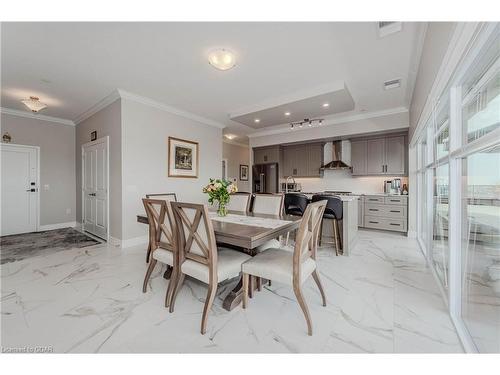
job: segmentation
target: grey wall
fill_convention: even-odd
[[[193,202],[206,202],[206,197],[202,192],[202,188],[208,181],[209,177],[220,177],[221,173],[222,147],[222,129],[199,123],[158,109],[122,98],[123,200],[123,240],[147,236],[147,227],[136,222],[136,215],[145,211],[141,200],[144,195],[150,193],[175,192],[179,200]],[[167,148],[169,136],[199,142],[199,178],[176,178],[168,177],[168,153]]]
[[[12,143],[25,145],[40,146],[40,225],[45,225],[71,222],[75,222],[75,145],[74,141],[75,135],[75,127],[41,120],[22,117],[1,113],[1,133],[8,132],[12,137]],[[48,191],[43,187],[48,184]]]
[[[250,169],[250,160],[249,147],[240,145],[223,142],[222,154],[224,159],[227,159],[227,178],[237,178],[238,191],[245,191],[250,192],[250,181],[243,181],[239,180],[239,168],[240,164],[248,165]]]
[[[409,138],[411,141],[424,106],[449,45],[449,44],[457,23],[447,22],[429,22],[422,51],[421,58],[416,79],[415,86],[410,107],[410,121]]]
[[[76,127],[76,217],[78,222],[81,222],[82,215],[81,198],[82,163],[81,154],[81,146],[90,141],[90,133],[96,129],[98,138],[109,136],[109,182],[110,200],[109,204],[110,210],[109,215],[110,225],[109,232],[111,236],[117,239],[122,239],[122,157],[121,138],[122,134],[121,127],[121,100],[119,99],[114,102],[80,123]]]

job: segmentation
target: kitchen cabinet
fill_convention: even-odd
[[[352,171],[352,175],[367,175],[367,140],[362,140],[360,141],[351,141],[351,157]]]
[[[314,143],[312,144],[292,145],[283,147],[282,173],[282,177],[292,176],[295,177],[319,177],[321,174],[320,168],[323,163],[323,143]]]
[[[372,139],[367,141],[367,151],[366,155],[367,163],[367,175],[376,175],[385,173],[385,139],[382,138],[378,139]]]
[[[278,146],[271,146],[273,147],[255,148],[254,151],[254,164],[275,163],[279,163],[280,155],[280,147]]]
[[[394,176],[407,175],[407,165],[408,155],[405,135],[380,137],[351,141],[351,158],[353,170],[352,171],[353,176],[385,175]]]
[[[408,200],[407,196],[390,196],[376,195],[374,196],[364,196],[364,218],[361,227],[384,230],[403,232],[407,232],[408,210]]]

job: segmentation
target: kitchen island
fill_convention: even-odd
[[[357,240],[358,234],[358,208],[360,196],[354,195],[335,195],[337,197],[341,199],[343,203],[343,220],[339,221],[343,255],[348,256],[351,250],[354,246]],[[330,219],[323,219],[323,241],[333,242],[333,226]],[[306,195],[310,200],[314,194],[322,194],[334,196],[334,194],[330,194],[322,192],[314,193],[305,192],[307,193],[299,193]]]

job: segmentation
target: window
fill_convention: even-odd
[[[432,255],[432,262],[439,278],[445,289],[448,285],[449,249],[448,240],[449,206],[449,165],[445,164],[434,169],[433,219]]]
[[[463,263],[462,272],[462,316],[480,352],[498,352],[500,345],[500,145],[491,149],[475,153],[463,159],[463,169],[462,176],[464,186],[462,204],[462,259]]]

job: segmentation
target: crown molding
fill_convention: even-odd
[[[403,113],[408,113],[408,108],[404,107],[397,107],[391,109],[376,111],[345,116],[341,117],[329,118],[325,118],[321,127],[326,127],[339,124],[346,123],[368,119]],[[288,133],[291,131],[289,124],[287,124],[285,128],[282,124],[279,128],[275,127],[272,129],[255,132],[248,135],[249,138],[254,138],[264,136]],[[303,129],[302,131],[307,131],[307,129]]]
[[[0,107],[0,113],[2,113],[20,117],[22,117],[50,122],[71,126],[75,126],[75,123],[73,121],[66,119],[38,114],[30,112],[13,109],[10,108]]]
[[[223,142],[224,143],[238,146],[242,147],[249,148],[249,144],[246,144],[232,140],[228,139],[224,137]]]
[[[81,114],[74,120],[75,124],[78,124],[83,121],[87,119],[96,113],[114,102],[121,97],[118,90],[113,90],[111,93]]]
[[[190,112],[185,111],[165,104],[152,99],[125,91],[121,89],[116,89],[122,99],[126,99],[170,113],[201,123],[222,129],[226,127],[226,125],[217,122],[203,117]]]

